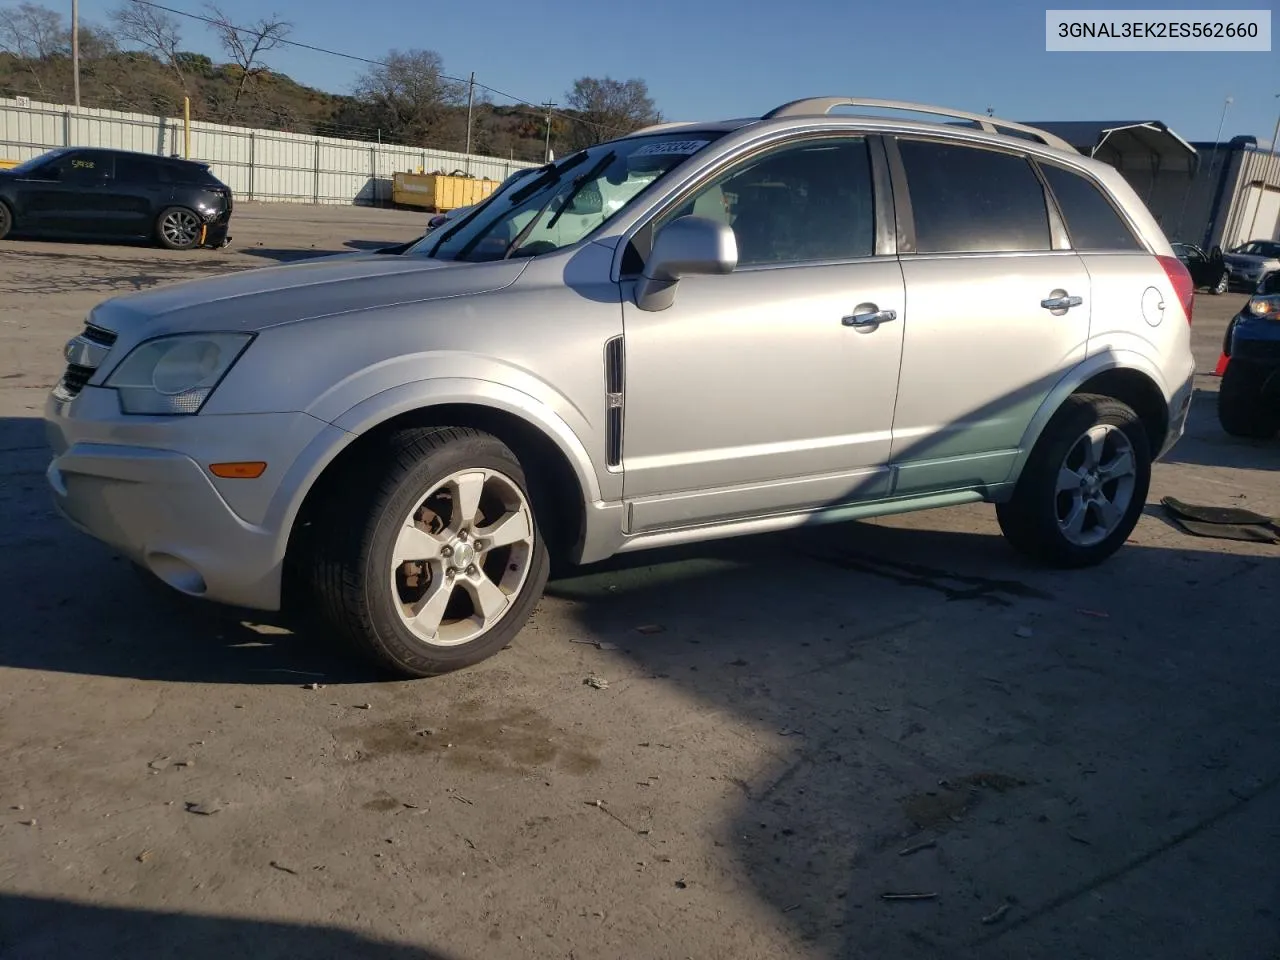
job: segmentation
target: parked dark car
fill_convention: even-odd
[[[1223,429],[1233,436],[1257,439],[1270,439],[1280,432],[1280,270],[1265,276],[1244,306],[1228,325],[1222,349],[1227,361],[1218,396],[1218,417]]]
[[[1222,294],[1228,291],[1231,280],[1230,274],[1220,249],[1216,247],[1209,253],[1194,244],[1173,241],[1172,246],[1178,258],[1187,268],[1197,288],[1207,288],[1214,294]]]
[[[228,232],[233,204],[232,190],[211,173],[208,165],[199,162],[127,151],[84,148],[60,148],[29,160],[12,169],[0,171],[0,240],[9,233],[73,239],[148,239],[174,250],[224,246],[230,239]]]

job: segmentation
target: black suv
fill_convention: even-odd
[[[233,206],[232,191],[211,173],[208,165],[192,161],[127,151],[85,148],[59,148],[0,173],[0,240],[10,233],[27,235],[83,239],[110,238],[151,239],[167,248],[183,250],[203,246],[220,247],[229,242],[228,230]]]

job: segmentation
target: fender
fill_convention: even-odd
[[[1109,370],[1128,369],[1144,375],[1158,388],[1167,406],[1171,395],[1161,371],[1142,354],[1124,349],[1108,348],[1087,358],[1069,370],[1052,388],[1031,420],[1023,436],[1008,478],[1011,481],[1020,475],[1032,450],[1052,417],[1066,400],[1090,379]]]
[[[332,425],[354,436],[358,436],[399,415],[425,407],[449,404],[469,404],[490,407],[516,416],[549,437],[568,460],[589,503],[602,500],[599,477],[584,443],[560,415],[532,396],[501,383],[467,378],[436,378],[410,382],[385,390],[360,402],[332,421]]]
[[[536,399],[505,385],[487,381],[454,378],[417,381],[391,388],[357,403],[323,429],[301,453],[282,479],[268,508],[263,527],[279,533],[275,550],[277,563],[283,561],[292,529],[305,498],[324,471],[348,446],[369,430],[399,415],[433,405],[463,403],[497,409],[516,416],[551,439],[566,457],[586,495],[588,504],[601,502],[601,489],[591,458],[581,440],[561,417]]]

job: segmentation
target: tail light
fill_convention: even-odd
[[[1192,324],[1192,318],[1194,302],[1194,282],[1186,266],[1177,258],[1173,256],[1157,256],[1181,304],[1188,324]]]

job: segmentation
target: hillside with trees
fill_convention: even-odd
[[[235,23],[214,3],[207,3],[199,15],[219,40],[220,59],[186,49],[183,29],[189,22],[151,4],[122,0],[104,23],[79,23],[80,97],[81,106],[169,116],[181,115],[184,97],[190,97],[193,120],[460,151],[466,146],[469,83],[446,74],[442,56],[434,50],[392,50],[366,68],[350,94],[331,93],[303,85],[269,67],[272,52],[292,43],[293,25],[272,14],[251,23]],[[32,1],[0,8],[0,95],[58,103],[74,103],[71,26],[63,12]],[[581,77],[569,89],[550,120],[550,146],[558,155],[661,120],[644,80]],[[538,162],[543,158],[548,128],[545,108],[499,101],[477,81],[472,108],[471,152]]]

